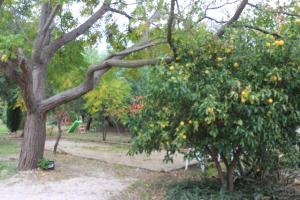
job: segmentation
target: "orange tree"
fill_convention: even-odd
[[[149,75],[149,79],[142,102],[144,106],[140,112],[131,116],[130,121],[130,129],[134,136],[132,153],[145,152],[150,153],[154,150],[167,149],[166,159],[170,159],[174,153],[188,147],[194,150],[188,155],[193,157],[196,152],[210,155],[215,164],[221,182],[226,184],[228,189],[232,191],[234,186],[233,177],[233,171],[240,159],[258,158],[263,152],[268,157],[274,151],[287,156],[291,150],[295,141],[295,128],[299,125],[300,73],[300,42],[298,37],[300,27],[295,20],[291,20],[285,26],[286,31],[276,38],[266,34],[257,34],[252,31],[238,30],[233,30],[220,39],[216,39],[215,35],[203,28],[193,31],[195,36],[192,41],[187,41],[186,33],[177,33],[174,43],[176,44],[177,54],[176,62],[167,65],[154,67]],[[217,158],[219,154],[226,168],[226,177],[223,177],[221,165]]]

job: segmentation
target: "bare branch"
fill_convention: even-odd
[[[51,57],[56,51],[64,45],[72,41],[78,37],[83,34],[90,28],[100,19],[102,18],[105,13],[109,10],[109,7],[110,1],[105,1],[98,11],[97,11],[91,16],[83,23],[79,26],[71,31],[65,34],[61,37],[53,41],[47,48],[46,52],[47,56]]]
[[[239,19],[239,18],[246,6],[248,2],[248,0],[243,0],[240,4],[232,18],[225,24],[220,28],[216,35],[220,38],[224,35],[225,31],[226,28],[230,26]]]
[[[170,13],[168,21],[168,25],[167,40],[169,44],[170,48],[171,48],[174,54],[174,57],[178,57],[177,56],[176,48],[173,42],[172,35],[173,25],[174,17],[175,1],[176,0],[171,0],[171,4]]]
[[[252,29],[260,32],[266,34],[274,36],[276,38],[281,38],[283,37],[279,34],[274,32],[267,31],[269,30],[262,29],[262,28],[249,25],[245,25],[243,26],[249,29]]]
[[[143,49],[158,45],[164,43],[163,41],[155,41],[151,42],[145,42],[140,44],[136,46],[134,46],[130,48],[128,48],[122,51],[116,53],[112,53],[107,59],[109,59],[116,56],[125,56],[135,52],[143,50]]]
[[[111,7],[109,7],[108,10],[115,13],[122,15],[128,18],[128,19],[132,19],[134,18],[125,12]]]
[[[283,14],[289,16],[300,17],[300,14],[287,12],[283,11],[275,11],[274,9],[273,13]],[[248,3],[248,5],[256,9],[260,10],[264,9],[259,6],[260,5],[251,4],[253,3]]]
[[[163,61],[167,63],[169,63],[173,61],[174,59],[174,57],[167,57],[162,59],[158,58],[148,59],[143,59],[137,60],[127,61],[116,59],[112,59],[105,61],[106,64],[110,66],[118,67],[123,68],[136,68],[144,66],[154,65],[158,63],[160,62],[158,61]]]
[[[208,5],[207,10],[212,10],[219,9],[225,6],[237,3],[237,2],[241,0],[234,0],[236,1],[228,2],[227,2],[221,5],[213,7],[209,7]]]
[[[59,7],[58,3],[57,6],[56,4],[49,16],[42,30],[44,32],[46,32],[49,28],[55,17],[59,8]]]
[[[218,21],[218,20],[208,16],[205,16],[203,17],[196,22],[198,23],[204,20],[204,19],[208,19],[215,22],[216,23],[221,24],[228,23],[228,21]]]

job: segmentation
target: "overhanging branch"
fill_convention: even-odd
[[[125,12],[111,7],[109,7],[108,10],[115,13],[122,15],[126,17],[130,20],[131,19],[132,19],[134,18]]]
[[[137,51],[147,48],[153,45],[143,43],[142,45],[134,46],[125,50],[121,52],[112,54],[113,56],[108,56],[106,60],[97,65],[90,67],[86,73],[86,77],[84,82],[78,86],[60,93],[53,96],[47,99],[42,101],[39,106],[40,109],[45,112],[54,108],[60,105],[73,100],[85,94],[93,89],[98,82],[98,81],[107,71],[113,67],[134,68],[149,65],[155,65],[160,61],[164,61],[168,63],[173,61],[175,57],[169,57],[162,59],[156,59],[158,58],[150,59],[145,59],[128,61],[122,60],[125,56]]]
[[[262,33],[274,36],[276,38],[281,38],[283,37],[279,34],[274,32],[267,31],[269,30],[262,29],[262,28],[250,25],[244,25],[245,28],[246,26],[246,28],[258,31]]]
[[[220,28],[216,35],[217,35],[217,37],[221,38],[224,34],[225,33],[225,29],[230,26],[237,21],[245,8],[248,2],[248,0],[243,0],[240,4],[232,18],[225,24]]]
[[[60,48],[70,42],[74,40],[78,37],[85,33],[90,28],[100,19],[102,18],[107,11],[109,11],[109,9],[110,1],[106,0],[99,9],[83,23],[79,26],[71,31],[65,34],[59,38],[55,40],[51,43],[49,45],[46,49],[46,53],[48,57],[50,57]]]

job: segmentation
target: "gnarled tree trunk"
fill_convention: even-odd
[[[43,158],[44,149],[46,136],[46,114],[40,112],[36,112],[32,113],[28,112],[27,115],[24,130],[24,138],[22,144],[21,151],[19,159],[18,168],[18,170],[28,170],[32,169],[37,168],[37,166],[38,160]]]
[[[24,130],[24,137],[18,167],[19,170],[28,170],[36,168],[38,160],[42,158],[43,154],[46,136],[46,115],[47,111],[51,110],[63,104],[76,99],[80,97],[93,89],[99,81],[103,75],[113,67],[130,68],[134,68],[151,65],[155,65],[159,62],[161,62],[161,58],[129,60],[122,60],[127,56],[131,54],[162,43],[160,40],[153,41],[143,40],[137,44],[118,52],[113,53],[100,63],[92,66],[87,70],[85,78],[82,83],[77,86],[59,93],[50,97],[46,97],[46,85],[48,69],[48,65],[56,52],[64,46],[75,40],[79,37],[83,35],[108,12],[115,12],[121,14],[118,10],[111,8],[111,0],[105,0],[100,8],[96,11],[85,21],[75,28],[59,37],[54,37],[53,30],[54,20],[61,5],[52,5],[51,1],[43,1],[40,11],[39,23],[33,47],[31,57],[27,56],[23,53],[21,48],[17,48],[16,57],[4,62],[0,58],[0,70],[4,72],[9,78],[17,82],[21,89],[23,98],[28,112]],[[164,58],[165,63],[170,63],[175,59],[172,55]],[[0,0],[0,7],[4,1]],[[0,57],[4,56],[1,52]]]

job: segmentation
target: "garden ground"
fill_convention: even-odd
[[[163,153],[158,153],[151,157],[141,156],[134,158],[126,155],[129,146],[125,144],[114,144],[113,135],[108,138],[112,143],[97,143],[88,135],[77,135],[77,139],[75,135],[65,135],[59,146],[59,153],[55,155],[51,152],[54,142],[52,137],[47,141],[46,148],[45,157],[55,161],[57,168],[53,171],[46,171],[36,170],[28,172],[16,173],[16,166],[21,140],[15,135],[8,135],[5,128],[1,127],[0,133],[0,199],[95,199],[150,199],[160,199],[163,194],[163,187],[154,184],[149,188],[149,181],[153,179],[160,180],[160,185],[170,182],[177,181],[177,177],[185,178],[190,176],[195,177],[201,176],[199,172],[196,168],[186,173],[181,169],[177,171],[175,169],[183,167],[184,163],[182,157],[178,157],[175,161],[174,165],[162,163]],[[175,171],[165,173],[160,171],[169,171],[174,169]],[[161,189],[161,193],[156,191]],[[147,165],[143,164],[144,161]]]
[[[28,172],[16,173],[16,165],[21,141],[18,137],[7,135],[6,130],[3,126],[0,130],[0,199],[52,199],[109,199],[113,200],[158,199],[168,198],[167,193],[179,195],[177,199],[181,198],[185,199],[190,195],[205,192],[202,194],[213,199],[217,199],[220,192],[215,185],[215,169],[209,168],[203,173],[196,167],[192,167],[186,172],[182,169],[177,169],[183,166],[182,158],[175,159],[175,165],[166,165],[160,162],[163,154],[157,154],[152,157],[139,156],[136,158],[132,158],[125,155],[128,149],[128,143],[116,144],[115,138],[121,138],[112,134],[108,137],[109,143],[99,143],[97,136],[91,134],[81,135],[64,135],[59,147],[59,153],[55,155],[51,152],[53,145],[53,137],[48,137],[46,148],[45,157],[56,161],[56,170],[44,172],[46,171],[37,170]],[[297,199],[300,195],[291,194],[291,198],[284,194],[282,199]],[[264,196],[262,191],[258,191],[258,195]],[[204,184],[199,183],[199,180],[205,180]],[[126,142],[126,134],[122,140]],[[206,188],[209,184],[213,188]],[[168,199],[175,199],[172,196]],[[148,165],[143,165],[144,161]],[[216,196],[212,196],[214,192]],[[236,199],[240,199],[238,195]]]

